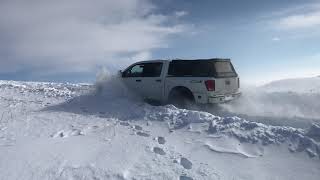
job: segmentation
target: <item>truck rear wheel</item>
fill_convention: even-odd
[[[174,88],[170,93],[168,99],[168,103],[173,105],[179,108],[185,108],[189,107],[195,103],[194,97],[191,91],[188,89],[184,87],[176,87],[178,88]]]

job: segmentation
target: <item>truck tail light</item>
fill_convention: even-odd
[[[205,81],[205,84],[208,91],[215,91],[215,80],[209,80]]]
[[[240,78],[238,78],[238,88],[240,88]]]

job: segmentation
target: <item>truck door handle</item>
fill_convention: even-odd
[[[136,82],[141,82],[141,79],[137,79]]]
[[[201,83],[203,81],[199,80],[191,80],[190,83]]]
[[[161,79],[156,79],[158,80],[154,80],[157,82],[161,82]]]

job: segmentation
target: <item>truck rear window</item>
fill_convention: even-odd
[[[227,61],[216,61],[218,62],[214,62],[214,66],[215,72],[217,77],[231,77],[236,76],[235,70],[234,69],[231,63]]]
[[[214,77],[218,78],[227,77],[236,77],[237,75],[230,61],[206,60],[174,60],[170,63],[169,67],[168,76],[175,77]]]

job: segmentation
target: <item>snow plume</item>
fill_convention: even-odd
[[[111,75],[109,71],[104,67],[97,73],[97,75],[95,85],[95,89],[97,94],[101,94],[103,90],[104,89],[106,84],[110,81],[111,77]]]
[[[104,67],[100,69],[100,70],[97,74],[96,81],[94,85],[94,94],[98,96],[103,96],[103,98],[107,98],[111,100],[116,100],[118,97],[118,99],[127,98],[129,99],[135,97],[126,87],[122,82],[122,81],[119,76],[111,73],[107,70],[108,69]]]
[[[104,67],[102,67],[100,71],[97,73],[96,84],[100,84],[104,82],[109,80],[111,76],[111,73]]]
[[[259,88],[255,88],[247,89],[242,91],[242,97],[235,101],[221,106],[227,110],[227,111],[238,114],[245,114],[251,116],[263,116],[277,118],[300,118],[315,119],[319,119],[320,115],[319,108],[320,110],[320,93],[316,93],[296,91],[293,87],[290,91],[275,91],[275,89],[271,90],[266,87],[261,87]]]
[[[138,61],[132,58],[148,55],[154,49],[168,46],[168,36],[185,31],[185,26],[180,24],[175,24],[170,22],[170,17],[175,15],[154,14],[156,8],[151,0],[70,0],[66,1],[62,0],[53,1],[49,0],[32,0],[28,1],[20,0],[1,0],[0,3],[0,73],[23,71],[29,70],[29,71],[45,73],[70,72],[92,72],[97,67],[105,65],[110,69],[128,64],[130,61]]]

